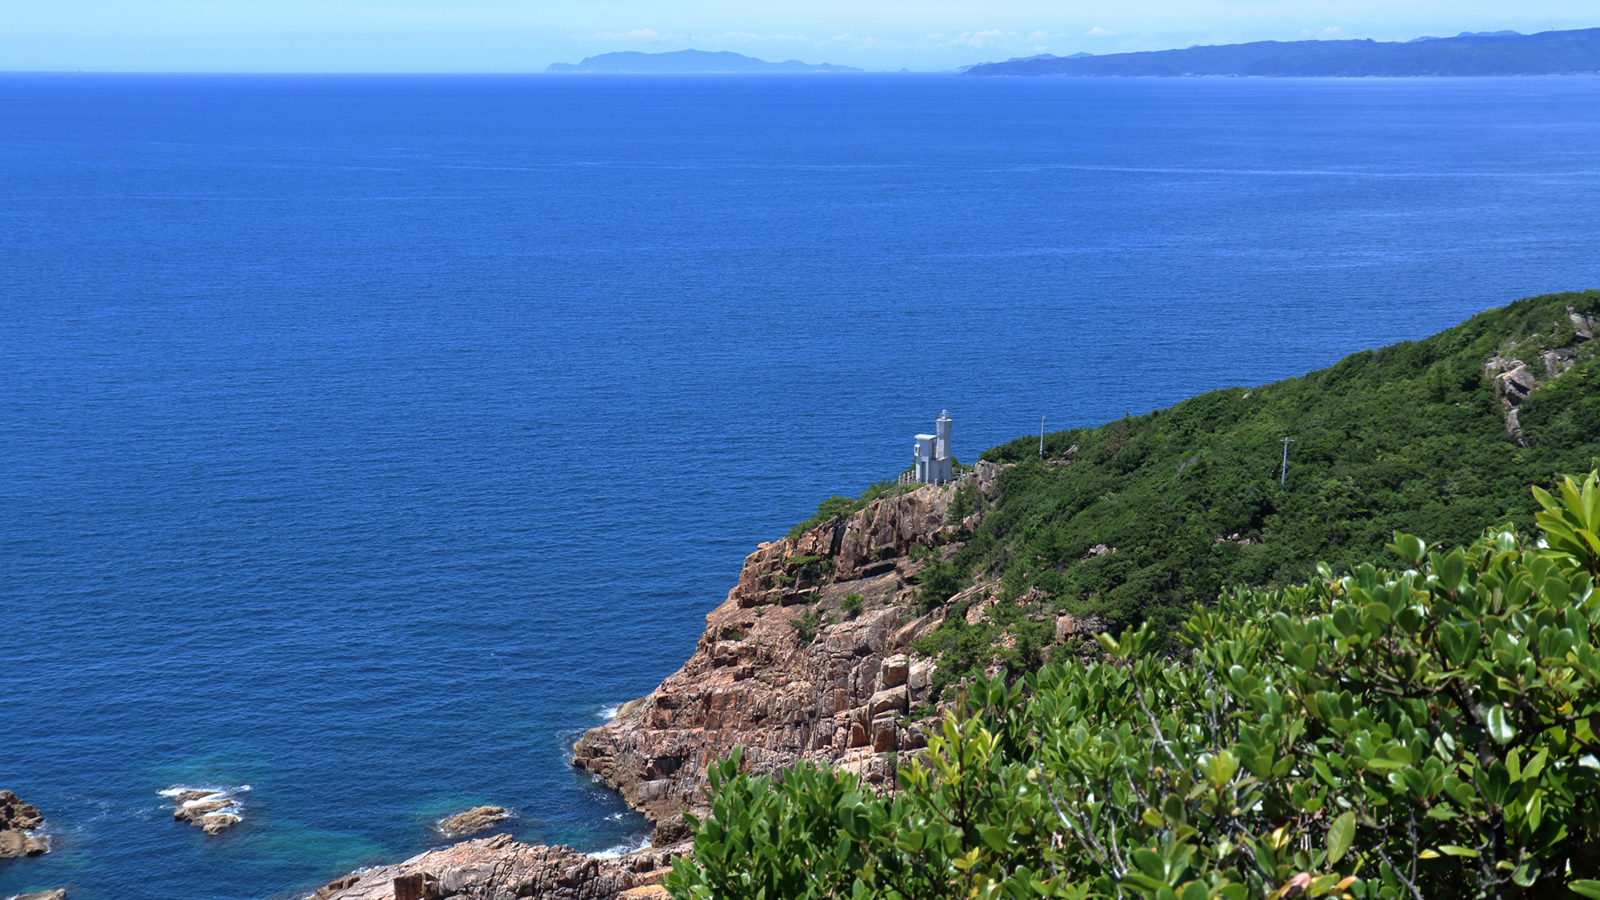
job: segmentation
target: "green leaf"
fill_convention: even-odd
[[[1386,758],[1379,757],[1375,757],[1370,759],[1366,760],[1366,766],[1370,769],[1379,769],[1389,771],[1397,770],[1406,768],[1408,764]]]
[[[1214,787],[1221,788],[1232,778],[1239,768],[1239,760],[1229,751],[1224,750],[1201,759],[1207,777]]]
[[[1600,881],[1590,880],[1579,880],[1568,883],[1568,886],[1570,890],[1584,897],[1594,900],[1600,900]]]
[[[1412,566],[1420,565],[1426,557],[1426,544],[1420,539],[1415,536],[1394,532],[1395,543],[1389,547]]]
[[[1448,591],[1455,591],[1460,584],[1465,570],[1465,560],[1461,550],[1456,549],[1444,558],[1437,572],[1441,585]]]
[[[1499,743],[1504,744],[1508,743],[1516,737],[1517,729],[1510,722],[1503,707],[1495,705],[1486,708],[1484,712],[1484,721],[1491,737]]]
[[[1355,832],[1355,819],[1353,811],[1346,811],[1335,819],[1329,829],[1327,836],[1327,850],[1330,863],[1336,863],[1342,859],[1352,844]]]

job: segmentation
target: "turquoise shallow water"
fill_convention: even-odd
[[[948,407],[958,457],[1050,424],[1092,424],[1225,385],[1259,383],[1323,366],[1354,350],[1422,336],[1525,294],[1600,286],[1600,79],[1074,81],[914,77],[794,78],[138,77],[2,75],[0,86],[0,607],[7,636],[0,783],[47,811],[58,850],[42,859],[0,863],[0,894],[67,884],[75,900],[288,897],[361,864],[395,860],[433,844],[432,821],[477,802],[515,807],[517,836],[598,850],[638,839],[642,823],[565,763],[571,738],[678,666],[756,542],[778,536],[823,498],[904,469],[912,436]],[[157,791],[190,782],[249,788],[242,826],[214,839],[172,822]]]

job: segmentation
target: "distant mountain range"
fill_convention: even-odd
[[[1027,62],[1049,59],[1073,59],[1090,57],[1094,55],[1086,52],[1080,52],[1063,57],[1047,53],[1024,57],[1014,57],[1007,60],[1008,63]],[[993,65],[993,62],[959,67],[956,71],[960,73],[964,73],[980,65]]]
[[[1424,37],[1405,42],[1378,42],[1370,40],[1304,41],[1286,42],[1268,41],[1170,50],[1069,57],[1038,57],[972,66],[963,73],[969,76],[1207,76],[1350,77],[1479,76],[1600,73],[1600,28],[1523,35],[1515,32],[1465,33],[1449,38]]]
[[[770,62],[729,51],[714,52],[690,49],[673,52],[649,53],[634,51],[612,52],[586,58],[577,64],[553,63],[545,71],[549,73],[622,74],[758,74],[781,73],[859,73],[862,69],[825,63],[812,65],[798,60]]]

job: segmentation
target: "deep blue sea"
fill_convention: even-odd
[[[967,79],[952,77],[263,77],[0,75],[0,783],[46,811],[56,852],[0,865],[0,894],[67,885],[72,900],[197,900],[290,897],[361,865],[395,861],[438,843],[430,823],[475,803],[513,806],[518,837],[598,851],[640,839],[641,821],[566,764],[570,740],[680,665],[754,544],[780,535],[830,493],[853,493],[908,466],[912,436],[948,408],[960,459],[1019,435],[1149,411],[1200,391],[1297,375],[1361,349],[1424,336],[1526,294],[1600,287],[1600,79],[1182,80]],[[160,791],[185,783],[235,788],[245,800],[243,825],[216,838],[172,821]]]

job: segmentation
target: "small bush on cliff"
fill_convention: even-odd
[[[739,774],[739,755],[712,768],[711,814],[696,824],[695,857],[677,860],[666,884],[677,900],[781,898],[1031,898],[1180,900],[1315,897],[1387,900],[1600,896],[1600,495],[1596,473],[1581,485],[1564,481],[1557,497],[1537,492],[1542,542],[1526,543],[1509,530],[1491,532],[1469,547],[1444,552],[1401,533],[1387,547],[1404,568],[1387,572],[1365,562],[1339,580],[1324,566],[1312,582],[1276,590],[1237,590],[1210,607],[1195,607],[1179,631],[1180,660],[1162,651],[1152,623],[1101,640],[1105,659],[1086,665],[1045,666],[1016,684],[978,678],[923,756],[899,768],[900,793],[879,797],[847,773],[799,766],[780,781]]]
[[[853,514],[879,498],[914,489],[918,485],[900,485],[893,479],[887,479],[871,484],[857,499],[839,495],[831,496],[819,504],[817,511],[812,517],[792,527],[786,536],[790,540],[798,539],[804,532],[838,518]]]
[[[848,619],[856,619],[864,610],[865,598],[860,593],[852,592],[840,601],[840,609]]]
[[[819,614],[815,609],[808,607],[801,616],[791,619],[789,623],[795,630],[802,645],[809,645],[814,641],[823,622]]]

